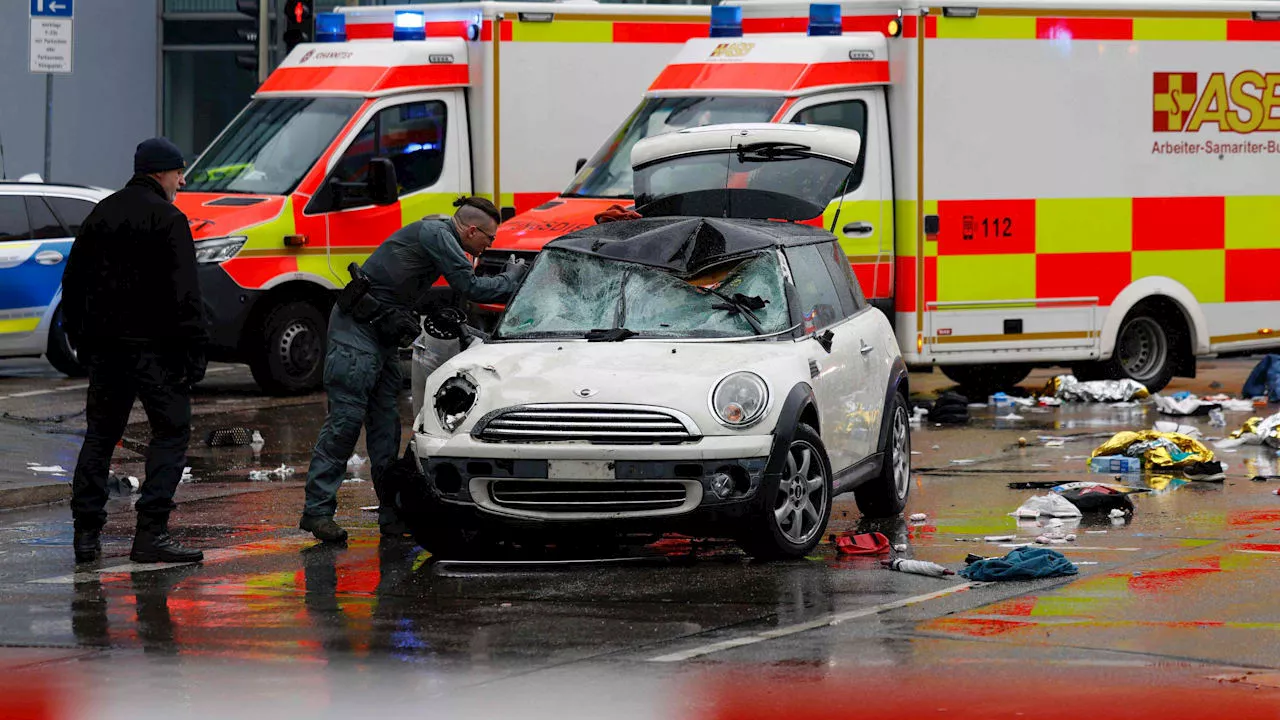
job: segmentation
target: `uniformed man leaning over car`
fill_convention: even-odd
[[[522,261],[509,261],[501,276],[477,277],[464,252],[476,257],[491,245],[501,217],[492,202],[478,197],[462,197],[453,204],[458,208],[452,218],[420,220],[394,233],[377,248],[341,294],[331,314],[324,374],[329,410],[318,439],[308,473],[305,505],[299,526],[326,542],[345,542],[348,533],[334,521],[338,491],[364,423],[374,483],[380,498],[379,522],[384,535],[402,535],[406,530],[382,496],[381,477],[398,454],[401,432],[397,399],[402,385],[399,348],[409,345],[421,331],[413,307],[442,275],[453,290],[475,302],[499,302],[512,293],[527,269]]]

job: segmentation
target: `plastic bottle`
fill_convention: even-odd
[[[1213,427],[1226,427],[1226,420],[1223,411],[1219,408],[1210,409],[1209,418],[1209,425]]]
[[[883,565],[889,569],[907,573],[938,577],[957,574],[944,566],[928,561],[896,558],[891,560],[881,561]]]

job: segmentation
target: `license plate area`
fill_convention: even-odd
[[[592,461],[552,460],[548,463],[548,480],[615,480],[615,463],[611,461]]]

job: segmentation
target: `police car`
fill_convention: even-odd
[[[86,374],[63,330],[61,307],[61,280],[75,235],[97,202],[108,196],[111,192],[101,188],[47,183],[25,178],[18,182],[0,181],[0,358],[33,357],[44,355],[57,370],[71,377]]]

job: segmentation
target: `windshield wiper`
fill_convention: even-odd
[[[731,296],[725,294],[715,289],[707,288],[708,292],[725,301],[726,305],[719,303],[712,305],[712,309],[724,310],[734,314],[741,314],[751,327],[755,335],[764,335],[765,331],[754,311],[763,309],[768,302],[758,296],[746,296],[740,293],[736,293]]]
[[[589,342],[620,342],[639,334],[627,328],[616,327],[609,329],[594,329],[589,331],[584,334],[584,338]]]

